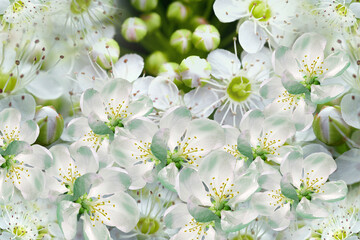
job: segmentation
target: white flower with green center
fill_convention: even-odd
[[[311,114],[315,111],[315,107],[312,102],[305,98],[305,94],[292,94],[287,91],[283,86],[280,77],[273,77],[262,83],[261,87],[260,92],[263,97],[267,99],[272,99],[272,102],[265,107],[264,112],[265,116],[270,116],[275,114],[279,115],[288,116],[295,125],[297,131],[304,131],[311,127],[313,120],[313,114]]]
[[[96,173],[99,168],[99,164],[98,160],[97,155],[88,148],[84,146],[80,147],[76,146],[76,145],[69,148],[63,145],[56,145],[50,149],[54,160],[53,165],[46,171],[47,181],[47,187],[50,191],[54,191],[58,194],[66,193],[69,194],[73,194],[74,188],[74,184],[77,178],[87,173]]]
[[[282,77],[283,84],[287,91],[292,94],[298,94],[310,91],[311,100],[313,103],[320,104],[333,100],[342,94],[345,89],[342,84],[327,79],[333,78],[339,76],[346,70],[349,65],[348,56],[343,52],[334,52],[326,57],[324,53],[327,44],[327,40],[322,36],[316,33],[305,33],[296,40],[291,49],[283,47],[279,48],[275,51],[275,55],[273,64],[275,72]]]
[[[222,49],[218,49],[210,53],[207,58],[212,67],[212,73],[213,79],[203,82],[206,82],[211,90],[218,94],[219,98],[215,102],[209,103],[209,106],[205,109],[210,109],[217,104],[222,103],[215,113],[214,119],[221,124],[227,124],[235,126],[240,122],[241,118],[248,110],[256,108],[262,108],[264,104],[263,100],[259,94],[259,89],[261,82],[268,78],[271,66],[270,59],[270,52],[264,50],[256,54],[246,54],[242,59],[243,65],[242,69],[240,61],[235,54]]]
[[[265,161],[273,161],[279,164],[282,162],[282,158],[284,153],[282,147],[289,138],[293,137],[296,131],[294,124],[287,116],[275,115],[266,118],[260,110],[251,110],[245,114],[240,124],[241,138],[243,141],[238,147],[241,153],[248,157],[253,158],[259,157]]]
[[[64,30],[75,42],[80,42],[85,40],[89,42],[93,42],[93,38],[88,30],[90,26],[93,30],[90,32],[99,32],[103,35],[106,28],[106,22],[111,22],[112,15],[115,9],[114,6],[114,2],[111,0],[100,1],[98,0],[54,0],[48,5],[49,9],[49,15],[54,18],[50,21],[57,27]],[[59,18],[64,19],[64,21],[58,21]]]
[[[167,209],[172,206],[177,198],[177,193],[170,191],[159,184],[159,183],[154,182],[141,189],[136,191],[132,191],[130,194],[137,202],[140,213],[140,217],[139,221],[134,229],[130,232],[126,234],[122,232],[117,231],[113,231],[112,235],[114,239],[128,239],[134,237],[141,239],[157,239],[162,240],[169,239],[169,235],[172,231],[166,228],[164,221],[164,214]]]
[[[38,226],[39,223],[35,215],[34,217],[35,211],[25,202],[15,202],[17,203],[12,203],[8,205],[1,205],[0,208],[0,239],[19,240],[34,240],[38,239],[39,235],[39,231]]]
[[[176,187],[180,199],[188,203],[189,211],[196,220],[205,222],[215,220],[220,221],[222,229],[229,232],[237,231],[257,217],[257,212],[250,208],[238,208],[239,204],[243,203],[249,199],[254,192],[258,190],[257,175],[251,171],[240,174],[236,171],[236,159],[230,154],[223,151],[214,151],[204,158],[199,167],[199,172],[189,168],[185,168],[180,172],[177,180]],[[204,215],[208,216],[205,219]]]
[[[158,130],[158,126],[150,120],[143,118],[145,119],[136,119],[132,121],[127,125],[127,129],[129,132],[125,133],[123,132],[118,135],[111,144],[109,152],[114,161],[121,167],[125,168],[129,173],[132,179],[131,189],[139,189],[144,187],[147,182],[152,181],[151,174],[154,167],[157,162],[155,157],[151,150],[151,145],[153,137]]]
[[[360,18],[360,3],[347,0],[320,0],[316,1],[315,0],[313,12],[322,17],[319,18],[320,25],[325,34],[331,29],[333,32],[334,30],[339,34],[346,35],[351,35],[358,25],[357,18]]]
[[[357,201],[353,203],[348,202],[344,201],[339,203],[334,206],[331,215],[325,219],[321,222],[319,228],[322,239],[327,240],[343,240],[345,239],[350,240],[354,240],[358,239],[357,233],[360,233],[360,218],[359,205]]]
[[[304,158],[300,152],[291,152],[284,160],[280,167],[281,174],[272,174],[272,184],[263,192],[255,193],[252,199],[252,203],[255,209],[262,215],[269,216],[274,223],[273,228],[282,230],[288,226],[290,222],[290,217],[285,218],[288,220],[281,219],[281,216],[288,216],[290,213],[290,208],[296,211],[297,216],[310,219],[326,217],[329,213],[319,204],[323,201],[328,202],[339,201],[345,198],[347,191],[347,187],[345,181],[333,181],[327,182],[328,176],[336,170],[336,164],[330,155],[323,153],[313,153]]]
[[[85,238],[90,240],[105,239],[111,239],[109,232],[106,226],[115,227],[124,232],[129,232],[136,226],[139,220],[139,212],[135,200],[128,194],[124,192],[130,184],[130,178],[125,174],[121,175],[115,175],[106,169],[102,169],[103,173],[100,172],[100,176],[92,173],[84,175],[78,178],[79,183],[78,188],[74,189],[74,194],[71,201],[67,200],[61,201],[58,205],[57,215],[59,224],[63,232],[66,239],[74,239],[77,227],[77,222],[80,217],[83,221],[83,229]],[[114,187],[114,182],[117,185]]]
[[[180,229],[175,235],[170,238],[172,240],[180,240],[184,239],[195,240],[201,240],[199,239],[209,240],[216,239],[216,232],[214,228],[215,222],[213,221],[199,222],[194,219],[189,212],[187,206],[183,203],[179,203],[167,209],[165,213],[164,220],[167,227],[171,229]]]
[[[297,1],[277,0],[216,0],[213,7],[215,14],[221,22],[232,22],[240,19],[241,24],[238,30],[238,39],[240,44],[245,51],[251,53],[255,53],[259,51],[263,48],[265,42],[270,40],[276,45],[280,43],[283,45],[291,43],[294,34],[293,32],[295,28],[292,24],[292,19],[296,14]]]
[[[41,1],[37,0],[15,0],[3,5],[0,5],[0,14],[2,14],[2,22],[4,27],[13,30],[25,29],[27,30],[32,28],[32,24],[36,23],[37,21],[41,20],[41,13],[45,10],[46,6]],[[29,28],[25,28],[24,26],[29,26]]]

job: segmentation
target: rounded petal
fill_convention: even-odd
[[[239,42],[242,47],[246,52],[251,53],[255,53],[261,50],[263,47],[266,41],[267,36],[263,30],[253,22],[251,21],[246,21],[240,25],[238,36]]]
[[[236,55],[226,50],[222,49],[217,49],[211,52],[210,52],[206,60],[210,63],[211,67],[211,75],[218,79],[232,79],[236,73],[240,70],[241,65],[240,61]]]
[[[356,128],[360,129],[360,95],[358,94],[347,94],[342,98],[341,105],[341,110],[342,116],[345,122],[350,125]]]
[[[230,22],[237,20],[246,15],[246,8],[241,7],[239,0],[237,4],[232,0],[216,0],[213,6],[213,9],[215,14],[220,21],[225,23]]]
[[[132,82],[138,78],[141,74],[143,70],[144,66],[144,61],[142,57],[136,54],[126,54],[119,59],[114,66],[112,70],[115,78],[120,78],[128,80],[130,82]]]

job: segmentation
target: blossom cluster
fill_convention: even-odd
[[[0,0],[0,240],[69,240],[73,239],[102,240],[118,239],[189,240],[355,240],[360,238],[360,72],[360,2],[356,0],[197,0],[167,1],[158,0]]]

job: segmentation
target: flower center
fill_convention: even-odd
[[[80,204],[81,206],[80,211],[79,209],[79,213],[80,215],[85,213],[86,211],[90,216],[91,208],[90,202],[92,202],[92,199],[87,197],[87,194],[84,194],[84,195],[78,198],[75,202]]]
[[[214,206],[210,207],[210,211],[211,209],[217,216],[221,217],[221,212],[222,210],[229,211],[231,210],[231,207],[227,204],[228,202],[228,200],[224,200],[219,202],[213,201],[212,200],[213,205]]]
[[[336,231],[333,235],[333,238],[336,240],[342,240],[347,238],[347,234],[346,231],[341,229],[341,230]]]
[[[122,124],[122,119],[117,118],[113,118],[109,117],[109,122],[106,123],[106,124],[115,134],[115,131],[116,127],[124,127],[123,122]]]
[[[15,226],[13,229],[12,233],[16,236],[20,237],[24,236],[27,232],[25,228],[21,226]]]
[[[167,165],[168,165],[173,162],[174,162],[176,167],[180,170],[182,166],[182,165],[185,161],[185,159],[181,156],[179,155],[177,150],[175,150],[174,153],[170,153],[172,152],[168,151],[167,161]]]
[[[14,3],[12,7],[13,13],[15,13],[19,12],[24,8],[25,4],[21,1],[18,1]]]
[[[299,200],[300,202],[303,197],[304,197],[309,200],[313,199],[312,198],[312,194],[315,192],[310,189],[306,189],[308,188],[304,187],[304,184],[301,184],[301,188],[296,190],[296,191],[298,195]]]
[[[252,1],[249,6],[249,11],[254,18],[260,21],[268,21],[271,17],[271,11],[267,3],[262,0],[254,0],[256,1]]]
[[[240,234],[238,235],[231,240],[253,240],[255,239],[251,236],[246,234]]]
[[[91,3],[91,0],[72,0],[71,2],[70,9],[73,14],[80,14],[84,12],[85,11],[87,11]]]
[[[14,75],[7,73],[3,73],[0,69],[0,93],[7,92],[11,92],[15,87],[17,82],[17,78],[13,76]]]
[[[17,161],[13,158],[16,156],[12,155],[8,155],[4,156],[5,161],[0,167],[5,169],[10,170],[12,167],[16,162]]]
[[[347,6],[341,5],[343,4],[339,4],[335,7],[335,11],[340,15],[343,16],[347,16],[348,11],[346,7]]]
[[[152,218],[148,217],[141,217],[136,227],[142,234],[146,234],[150,235],[155,233],[159,230],[160,226],[159,222],[156,220]]]
[[[235,101],[240,102],[244,101],[248,98],[251,93],[251,85],[249,79],[239,76],[231,80],[231,81],[227,89],[227,92],[230,98]]]

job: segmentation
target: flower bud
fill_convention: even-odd
[[[191,48],[191,44],[192,34],[189,30],[185,29],[181,29],[176,31],[172,34],[172,35],[170,39],[170,45],[176,49],[176,51],[182,54],[188,53]]]
[[[203,59],[197,56],[190,56],[182,61],[179,67],[179,71],[182,78],[182,82],[187,86],[191,88],[197,87],[201,85],[202,84],[201,80],[209,80],[210,78],[211,67],[210,63]]]
[[[39,135],[36,141],[36,143],[46,146],[51,144],[55,142],[55,141],[59,139],[63,131],[64,125],[64,120],[62,116],[56,112],[55,108],[51,106],[39,106],[36,111],[34,120],[36,121],[39,127],[40,131]]]
[[[177,1],[170,4],[167,10],[167,17],[169,20],[173,20],[177,22],[183,22],[188,18],[189,14],[189,10],[187,6],[186,6],[182,3],[178,1]]]
[[[138,10],[143,12],[147,12],[152,10],[155,9],[158,3],[158,0],[131,0],[131,2],[132,6]]]
[[[122,29],[121,31],[122,35],[127,41],[132,42],[138,42],[140,41],[146,36],[147,32],[147,27],[145,23],[142,19],[136,17],[133,17],[126,19],[122,25]]]
[[[98,40],[98,42],[93,45],[91,52],[93,58],[99,66],[103,68],[104,69],[109,69],[113,66],[112,65],[116,63],[119,58],[120,54],[120,48],[118,44],[114,39],[108,38],[102,38]]]
[[[191,19],[189,24],[192,30],[195,30],[199,25],[208,24],[208,22],[206,18],[200,16],[196,16]]]
[[[161,18],[159,14],[154,12],[153,13],[149,13],[143,14],[142,13],[141,18],[145,23],[147,27],[148,32],[151,32],[158,29],[161,25]]]
[[[315,134],[318,139],[328,145],[333,146],[339,145],[345,142],[345,138],[350,136],[351,132],[351,127],[345,123],[341,115],[340,107],[336,106],[334,107],[332,106],[324,106],[321,110],[315,117],[313,123],[313,129]]]
[[[192,40],[192,42],[196,48],[200,50],[209,52],[215,49],[219,46],[220,40],[220,34],[218,30],[212,25],[207,24],[203,24],[203,25],[198,26],[193,33]]]
[[[168,77],[168,78],[180,81],[181,77],[179,74],[178,67],[179,69],[179,64],[178,64],[174,62],[169,62],[161,65],[159,69],[159,75],[162,76]]]
[[[163,64],[168,61],[167,56],[163,53],[159,51],[156,51],[146,58],[145,63],[145,68],[147,72],[153,75],[157,75],[162,64]]]

